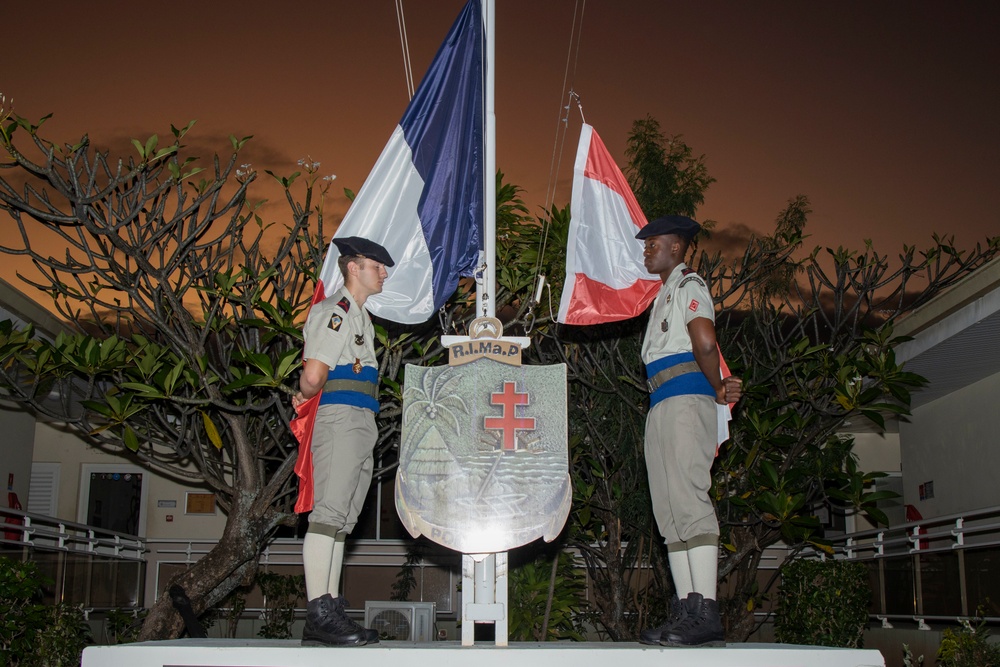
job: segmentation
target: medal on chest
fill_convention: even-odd
[[[669,327],[668,322],[666,316],[662,321],[660,327],[661,331],[665,333],[667,332]],[[664,296],[663,306],[668,306],[670,303],[672,298],[672,294],[668,292]]]
[[[352,369],[355,374],[361,374],[363,367],[361,363],[359,358],[356,357],[355,361],[352,367]]]
[[[363,345],[364,343],[364,336],[360,334],[356,334],[354,340],[355,344],[358,345]]]

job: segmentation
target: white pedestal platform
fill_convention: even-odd
[[[479,667],[662,667],[666,665],[680,667],[885,667],[884,659],[878,650],[828,648],[778,644],[731,644],[721,648],[678,649],[647,646],[637,643],[579,643],[575,642],[513,643],[505,647],[482,644],[464,647],[458,642],[385,642],[363,647],[302,647],[297,640],[263,640],[185,639],[85,648],[81,667],[331,667],[367,667],[398,664],[407,667],[465,667],[471,663]]]

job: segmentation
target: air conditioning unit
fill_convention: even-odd
[[[423,642],[430,641],[434,638],[434,626],[436,618],[436,602],[381,601],[365,601],[365,627],[374,629],[378,632],[380,639],[387,640]]]

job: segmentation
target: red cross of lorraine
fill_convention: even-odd
[[[503,415],[499,417],[484,417],[484,428],[494,430],[501,430],[503,435],[502,450],[507,451],[512,451],[516,449],[516,430],[535,430],[535,418],[518,418],[515,413],[516,405],[529,405],[529,398],[527,393],[516,393],[515,382],[504,382],[503,391],[499,393],[491,393],[491,405],[503,405]]]

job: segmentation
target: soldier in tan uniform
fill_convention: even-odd
[[[666,624],[641,632],[640,642],[670,646],[723,645],[724,637],[716,596],[719,526],[710,494],[711,470],[718,443],[718,405],[738,401],[741,391],[739,377],[722,377],[714,324],[714,303],[705,281],[683,263],[691,240],[701,227],[687,216],[667,216],[650,222],[635,237],[644,240],[644,263],[649,273],[660,274],[663,284],[653,304],[642,349],[650,391],[650,404],[645,433],[645,455],[654,515],[668,551],[668,559],[676,593]]]
[[[311,440],[313,504],[303,545],[303,557],[308,604],[302,644],[359,645],[378,642],[377,632],[363,628],[346,615],[346,602],[339,592],[346,536],[353,530],[367,494],[373,471],[373,449],[377,440],[375,417],[378,411],[378,368],[374,347],[374,329],[364,305],[369,296],[380,293],[392,260],[383,246],[358,236],[333,240],[341,254],[337,263],[345,279],[345,286],[311,308],[304,329],[304,367],[299,381],[300,391],[293,398],[294,407],[321,393]]]

